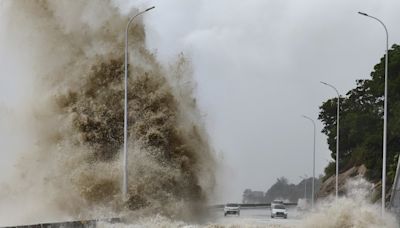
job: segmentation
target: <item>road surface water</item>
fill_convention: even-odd
[[[215,220],[211,222],[211,224],[220,225],[227,227],[273,227],[294,227],[299,221],[302,218],[303,214],[297,211],[296,208],[288,208],[288,219],[278,218],[271,218],[271,212],[269,206],[268,208],[263,208],[241,209],[240,216],[232,215],[224,216],[223,212],[222,210],[218,211],[216,210],[214,214],[216,215]]]
[[[266,227],[283,228],[296,227],[302,217],[301,213],[297,212],[295,208],[288,208],[288,219],[278,218],[271,219],[270,214],[270,208],[254,208],[252,209],[242,209],[240,216],[232,215],[224,216],[223,209],[213,209],[208,217],[200,224],[191,224],[183,222],[171,220],[161,216],[157,216],[136,221],[129,224],[115,223],[114,224],[108,223],[98,223],[97,227],[105,228],[112,227],[117,228],[146,227],[163,227],[167,228],[172,227],[193,228],[197,227],[224,228],[237,228],[241,227],[252,228],[252,227],[259,228]]]

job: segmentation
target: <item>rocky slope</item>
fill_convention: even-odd
[[[351,178],[359,176],[364,177],[365,174],[367,169],[364,165],[362,165],[357,167],[353,167],[346,171],[340,174],[338,179],[339,195],[341,195],[345,193],[345,189],[344,189],[346,181]],[[318,198],[324,198],[335,194],[335,186],[336,180],[335,175],[332,175],[324,181],[321,185],[320,191],[318,192],[317,197]]]
[[[365,177],[366,171],[367,173],[367,168],[363,165],[359,166],[353,167],[346,171],[339,174],[338,184],[339,190],[339,196],[346,194],[345,186],[347,181],[353,178],[360,177]],[[323,182],[319,191],[317,194],[317,199],[322,199],[331,196],[335,196],[335,175],[332,175]],[[370,201],[375,202],[381,199],[381,181],[379,181],[375,183],[374,182]],[[390,198],[391,194],[391,189],[389,186],[386,190],[386,201],[388,202]]]

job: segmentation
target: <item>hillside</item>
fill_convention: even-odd
[[[342,175],[342,178],[349,177],[344,174],[348,172],[352,173],[356,167],[364,166],[365,168],[363,175],[370,181],[378,185],[382,175],[382,147],[384,84],[384,55],[378,64],[374,66],[369,79],[356,80],[356,87],[348,91],[345,95],[340,97],[340,104],[339,171]],[[387,149],[387,176],[386,189],[389,191],[393,181],[396,169],[398,156],[400,151],[400,46],[395,44],[389,51],[388,78],[388,108]],[[333,98],[323,102],[320,108],[319,119],[324,125],[322,132],[327,135],[327,139],[332,159],[336,158],[336,115],[337,98]],[[336,161],[332,161],[325,169],[324,183],[319,195],[322,196],[332,192],[334,189],[328,187],[334,178]]]

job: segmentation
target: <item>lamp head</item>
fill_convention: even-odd
[[[145,12],[149,11],[155,8],[155,6],[153,6],[145,10]]]
[[[358,14],[365,16],[370,16],[367,14],[362,12],[358,12]]]

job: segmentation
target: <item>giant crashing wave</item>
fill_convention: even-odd
[[[8,8],[7,12],[9,37],[19,37],[13,40],[16,46],[29,52],[30,77],[34,77],[35,96],[31,104],[33,112],[29,113],[30,125],[36,142],[35,147],[21,159],[18,165],[21,178],[32,180],[23,187],[26,195],[33,190],[37,197],[47,197],[42,201],[49,209],[74,218],[85,218],[97,216],[117,216],[139,210],[141,215],[150,215],[157,213],[171,217],[189,217],[198,212],[215,184],[214,173],[215,163],[192,92],[190,63],[181,55],[172,66],[164,67],[157,62],[156,56],[147,50],[145,44],[145,27],[139,18],[130,29],[130,57],[128,91],[128,159],[129,174],[128,199],[125,203],[121,199],[122,174],[121,165],[123,138],[124,97],[123,82],[124,29],[128,19],[127,15],[122,15],[116,3],[109,0],[74,1],[64,0],[14,0],[6,3]]]

